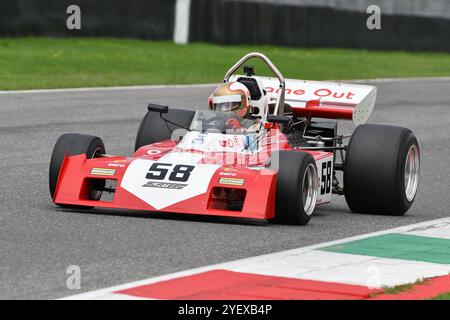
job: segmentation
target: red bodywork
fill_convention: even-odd
[[[276,144],[267,143],[261,152],[242,155],[236,153],[216,152],[203,153],[193,150],[183,150],[178,148],[176,142],[169,140],[156,143],[142,147],[135,152],[131,158],[119,156],[86,159],[86,155],[66,156],[61,167],[59,178],[54,198],[54,203],[59,204],[139,210],[143,210],[151,212],[167,212],[260,219],[270,219],[274,217],[276,184],[277,172],[261,167],[267,163],[271,152],[277,149],[286,150],[292,149],[284,135],[278,129],[272,129],[270,138],[276,140]],[[156,208],[123,187],[122,180],[130,165],[137,160],[148,160],[155,161],[171,153],[187,153],[194,154],[201,153],[203,157],[198,164],[212,164],[219,165],[208,181],[193,181],[193,183],[208,184],[205,192],[161,208]],[[93,179],[113,180],[117,182],[113,198],[107,201],[101,200],[89,200],[89,186]],[[229,195],[244,199],[242,207],[238,210],[229,210],[227,203]],[[329,152],[309,151],[316,161],[333,155]],[[242,185],[226,185],[219,183],[223,177],[243,181]],[[92,173],[94,168],[107,169],[109,173],[104,176]],[[154,192],[155,189],[146,189],[146,192]],[[230,157],[235,159],[234,163],[230,163]],[[258,170],[248,168],[260,166]],[[227,193],[225,199],[222,193]]]

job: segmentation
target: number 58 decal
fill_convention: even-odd
[[[150,180],[165,180],[166,176],[170,172],[168,179],[170,181],[183,182],[187,182],[192,171],[194,170],[195,166],[189,165],[181,165],[183,164],[173,166],[173,164],[165,163],[153,163],[150,168],[147,174],[146,173],[146,178]]]
[[[327,161],[322,163],[321,174],[321,182],[320,193],[321,195],[330,193],[331,191],[331,179],[332,167],[332,163],[331,161]]]

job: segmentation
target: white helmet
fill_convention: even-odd
[[[209,102],[211,109],[218,111],[233,111],[239,116],[243,118],[247,117],[250,111],[250,93],[247,87],[243,84],[239,82],[229,82],[221,85],[217,88],[209,98]]]

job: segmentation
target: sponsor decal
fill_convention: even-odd
[[[229,176],[233,177],[237,176],[237,173],[231,172],[220,172],[219,175],[222,176]]]
[[[126,166],[125,164],[115,163],[108,163],[107,166],[110,167],[120,167],[122,168]]]
[[[108,176],[114,176],[116,172],[116,169],[100,168],[92,168],[90,173],[91,175]]]
[[[198,134],[197,136],[193,138],[192,142],[192,146],[200,146],[204,144],[205,142],[205,136],[207,135],[202,134]]]
[[[221,177],[219,180],[219,184],[232,185],[241,186],[244,184],[245,180],[246,179],[237,178],[233,178]]]
[[[143,185],[143,187],[158,188],[171,189],[175,189],[178,190],[182,189],[188,185],[189,184],[174,183],[162,182],[150,181]]]
[[[257,140],[256,135],[252,134],[247,134],[249,135],[245,135],[245,149],[249,150],[251,152],[255,152],[257,149]]]
[[[184,136],[182,140],[176,147],[185,150],[195,149],[200,151],[209,152],[233,152],[246,154],[254,151],[258,148],[259,144],[256,134],[251,134],[247,137],[242,134],[236,135],[213,133],[201,134],[193,132],[189,132]]]
[[[243,138],[236,136],[234,136],[234,137],[226,139],[219,139],[218,141],[220,146],[224,148],[229,147],[229,148],[233,148],[237,147],[240,148],[242,147],[242,143],[241,139]]]
[[[219,173],[220,176],[228,176],[233,177],[237,176],[237,173],[236,173],[238,170],[234,168],[228,167],[223,167]]]
[[[331,90],[328,88],[318,88],[311,93],[316,97],[331,97],[335,99],[340,99],[351,100],[355,97],[355,93],[351,91],[346,91],[340,92]],[[285,88],[285,94],[288,95],[301,96],[307,94],[306,90],[301,89]],[[280,89],[275,89],[274,87],[266,86],[265,89],[268,93],[278,93]]]

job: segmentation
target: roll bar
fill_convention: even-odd
[[[278,78],[279,82],[279,88],[276,102],[274,111],[274,115],[284,115],[285,86],[285,81],[284,77],[277,67],[272,63],[268,57],[261,53],[257,52],[252,52],[245,55],[230,68],[227,72],[224,77],[223,83],[227,83],[232,75],[247,61],[252,58],[257,58],[261,59],[274,74]]]

